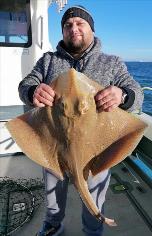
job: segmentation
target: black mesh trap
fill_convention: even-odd
[[[17,180],[6,177],[2,178],[0,178],[0,236],[5,236],[9,235],[21,227],[25,223],[31,219],[34,212],[40,205],[43,202],[44,198],[44,184],[42,180],[40,179],[19,179]]]

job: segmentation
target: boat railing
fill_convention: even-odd
[[[152,87],[148,87],[150,86],[146,87],[142,87],[142,88],[143,94],[145,90],[147,90],[152,91]],[[142,112],[142,108],[141,108],[138,113],[140,116]]]
[[[152,87],[144,87],[142,88],[143,92],[145,90],[151,90],[152,92]]]

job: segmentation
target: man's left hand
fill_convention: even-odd
[[[108,112],[112,111],[114,108],[118,107],[121,103],[122,94],[122,90],[119,88],[115,86],[109,86],[104,89],[100,91],[96,94],[95,99],[97,109],[99,112],[103,111]]]

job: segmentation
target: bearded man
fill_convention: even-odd
[[[94,22],[90,13],[83,6],[74,6],[68,9],[67,9],[62,18],[61,24],[63,36],[63,40],[58,43],[56,52],[47,52],[39,59],[31,73],[19,83],[19,92],[21,100],[26,104],[36,107],[54,106],[55,92],[48,84],[56,78],[62,73],[67,71],[71,68],[74,68],[78,71],[84,73],[87,77],[100,83],[105,89],[97,93],[95,97],[96,107],[98,111],[110,112],[117,107],[120,107],[125,110],[132,111],[140,108],[143,101],[143,95],[139,84],[130,76],[124,63],[116,56],[104,54],[101,50],[100,40],[94,35]],[[46,192],[47,204],[46,213],[42,229],[35,235],[40,236],[55,236],[60,235],[63,231],[63,226],[62,221],[65,215],[65,209],[68,185],[69,178],[66,174],[63,181],[58,180],[48,169],[43,169]],[[88,186],[94,200],[94,201],[99,203],[98,207],[102,213],[106,193],[110,179],[110,174],[109,170],[105,170],[94,177],[89,176],[88,181]],[[97,221],[96,218],[91,215],[83,203],[82,204],[82,217],[83,231],[86,236],[101,236],[103,231],[103,224]]]

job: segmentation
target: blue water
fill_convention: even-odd
[[[126,63],[128,70],[132,76],[133,76],[135,80],[139,82],[142,87],[151,87],[152,89],[152,62],[126,62]],[[144,93],[144,101],[142,110],[146,113],[152,115],[152,91],[145,90]]]

